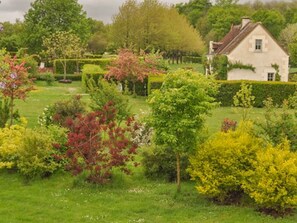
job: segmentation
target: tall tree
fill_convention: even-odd
[[[275,10],[271,10],[263,9],[255,12],[252,17],[253,19],[253,20],[261,22],[270,32],[273,36],[277,38],[284,27],[285,25],[285,19],[283,15],[279,12]]]
[[[120,11],[118,15],[114,17],[112,28],[112,38],[117,47],[129,47],[140,52],[140,49],[150,50],[153,49],[167,51],[185,52],[194,51],[200,53],[204,52],[204,44],[198,32],[190,26],[186,18],[178,13],[176,9],[165,5],[156,0],[145,0],[141,3],[138,3],[133,0],[128,0],[120,9]]]
[[[191,24],[191,25],[195,27],[197,24],[198,19],[205,15],[206,13],[211,7],[212,6],[210,1],[208,0],[191,0],[187,3],[180,3],[176,5],[176,7],[180,13],[185,15]]]
[[[70,31],[80,37],[81,41],[86,41],[90,34],[90,28],[89,23],[86,17],[86,12],[82,10],[82,6],[78,2],[77,0],[35,0],[31,5],[31,7],[25,16],[25,33],[24,38],[29,49],[29,52],[40,52],[42,49],[42,38],[47,37],[52,33],[59,31]]]
[[[96,53],[100,54],[104,53],[108,45],[108,26],[107,26],[101,21],[89,18],[89,22],[91,30],[91,34],[90,38],[87,43],[89,51],[96,54]]]
[[[113,17],[113,23],[111,31],[112,38],[115,44],[120,47],[126,48],[135,46],[135,44],[137,41],[137,34],[139,26],[139,12],[137,2],[134,0],[127,0],[119,9],[119,13]]]
[[[15,23],[5,22],[2,23],[2,30],[0,33],[0,49],[3,48],[10,52],[15,52],[22,47],[22,39],[21,35],[23,31],[23,24],[21,21],[17,20],[16,21]]]

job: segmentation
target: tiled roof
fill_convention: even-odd
[[[214,53],[217,54],[227,54],[231,52],[243,39],[261,23],[254,23],[250,22],[247,24],[242,28],[241,25],[232,26],[228,34],[219,42],[220,44],[220,46],[216,49],[214,49]]]

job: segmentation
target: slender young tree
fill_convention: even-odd
[[[177,188],[178,193],[181,189],[180,164],[181,154],[187,154],[195,148],[198,141],[200,131],[202,130],[204,122],[204,115],[209,114],[210,109],[215,106],[213,95],[214,96],[217,90],[217,86],[212,80],[208,79],[203,75],[191,72],[192,71],[179,70],[166,76],[165,80],[160,90],[155,90],[149,99],[149,103],[152,110],[150,119],[155,132],[155,143],[168,146],[176,156]]]

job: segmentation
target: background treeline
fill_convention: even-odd
[[[189,2],[170,5],[162,3],[157,0],[146,0],[142,1],[128,0],[120,7],[118,13],[114,15],[111,24],[107,24],[88,17],[77,0],[40,0],[32,3],[31,7],[25,15],[24,21],[17,20],[15,23],[3,22],[3,30],[0,34],[0,48],[4,48],[12,54],[22,48],[26,48],[28,53],[42,55],[44,48],[42,43],[43,39],[56,32],[63,31],[69,31],[78,36],[85,47],[85,52],[94,57],[105,52],[115,53],[118,48],[130,48],[137,52],[144,50],[150,52],[154,50],[164,52],[164,56],[178,62],[184,55],[197,56],[206,52],[207,44],[210,40],[218,41],[229,31],[232,24],[239,24],[243,16],[248,16],[255,22],[260,21],[291,55],[291,65],[296,65],[297,57],[297,0],[289,2],[277,1],[265,2],[255,1],[242,4],[232,0],[219,0],[214,3],[208,0],[190,0]]]

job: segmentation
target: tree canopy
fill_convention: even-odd
[[[117,47],[128,47],[140,51],[140,49],[148,50],[153,49],[158,49],[166,51],[172,51],[176,50],[181,51],[192,51],[202,53],[205,48],[199,33],[192,27],[191,27],[186,18],[178,13],[176,9],[163,4],[156,0],[144,0],[143,2],[139,3],[134,0],[128,0],[120,7],[118,15],[114,15],[111,33],[112,39]]]
[[[24,39],[28,48],[30,52],[40,52],[42,49],[42,38],[47,37],[52,33],[59,31],[71,31],[78,36],[79,36],[82,41],[86,41],[90,34],[90,26],[86,16],[86,12],[82,8],[82,7],[77,0],[35,0],[31,5],[31,7],[26,14],[24,23],[25,27]]]

